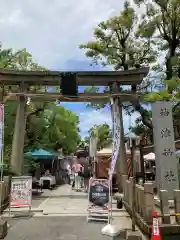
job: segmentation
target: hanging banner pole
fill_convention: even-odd
[[[120,229],[114,225],[112,223],[112,176],[113,176],[116,165],[117,159],[118,159],[120,144],[120,115],[118,103],[118,98],[113,98],[115,99],[111,99],[111,103],[112,119],[113,124],[112,125],[112,133],[113,137],[112,150],[112,159],[111,164],[109,170],[109,201],[108,220],[108,225],[105,226],[101,231],[102,234],[110,236],[116,236],[120,233]]]

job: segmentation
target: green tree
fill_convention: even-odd
[[[94,36],[95,40],[87,43],[80,46],[80,48],[85,50],[87,57],[91,58],[93,63],[97,64],[108,65],[112,65],[115,70],[127,70],[133,68],[138,68],[144,66],[149,66],[149,64],[156,62],[157,53],[152,46],[152,39],[148,36],[140,36],[140,31],[137,32],[138,17],[135,11],[131,6],[127,0],[124,4],[124,8],[119,15],[102,22],[95,28],[94,32]],[[147,126],[151,128],[151,123],[149,120],[149,116],[147,112],[140,103],[139,98],[131,104],[128,104],[124,106],[127,111],[138,111],[141,115],[143,123]],[[147,89],[151,84],[150,80],[146,79],[142,84],[138,90],[142,92],[147,91]],[[107,102],[99,103],[91,104],[91,106],[97,108],[104,107]],[[85,91],[100,91],[94,87]],[[105,91],[109,91],[109,89],[105,89]]]
[[[42,71],[46,70],[46,69],[42,67],[38,64],[35,62],[34,61],[32,56],[25,48],[23,49],[22,49],[14,53],[13,58],[13,62],[11,67],[14,69],[22,70],[37,71],[37,70]]]
[[[96,135],[97,139],[97,147],[98,149],[102,149],[104,147],[112,141],[112,133],[110,128],[108,124],[104,123],[106,124],[97,125],[92,127],[88,132],[89,132],[89,136],[91,136],[92,132]]]
[[[155,46],[161,54],[165,56],[163,64],[156,66],[156,72],[161,72],[162,76],[163,83],[166,87],[165,89],[150,93],[145,97],[145,101],[153,102],[159,100],[170,100],[174,102],[174,107],[172,111],[177,113],[176,108],[179,108],[180,102],[180,92],[179,87],[180,79],[179,81],[180,73],[180,24],[180,0],[163,0],[159,1],[155,0],[151,1],[147,0],[135,0],[135,3],[140,6],[143,5],[146,11],[142,16],[142,20],[139,26],[139,35],[142,37],[148,36],[152,39]]]
[[[14,51],[11,49],[5,49],[1,43],[0,45],[0,68],[8,69],[27,70],[44,70],[44,68],[40,66],[36,63],[34,62],[31,54],[26,51],[26,49],[18,50],[20,51]],[[16,115],[17,106],[17,102],[13,101],[10,102],[6,102],[5,105],[5,112],[4,141],[4,155],[5,161],[9,161],[11,156],[12,142],[14,130],[14,126]],[[43,109],[43,107],[41,103],[39,104],[34,104],[30,106],[31,110],[29,111],[32,115],[34,110],[34,115],[39,109]],[[6,95],[13,90],[11,86],[6,86],[3,88],[1,88],[1,94]],[[15,88],[18,86],[14,86]],[[38,106],[40,105],[41,107]]]
[[[64,153],[69,154],[76,150],[76,148],[80,141],[79,128],[78,126],[79,122],[79,118],[75,114],[68,110],[60,106],[58,106],[53,103],[48,103],[45,108],[36,115],[35,114],[29,115],[26,128],[25,142],[24,151],[26,152],[30,151],[34,149],[42,148],[50,150],[56,150],[59,145],[63,146]],[[17,102],[14,101],[5,103],[5,113],[4,140],[5,150],[4,159],[6,163],[10,163],[12,144],[13,137],[15,118],[16,118]]]
[[[136,135],[142,137],[146,137],[144,136],[148,137],[148,138],[150,141],[152,145],[153,141],[153,129],[151,129],[146,126],[142,123],[142,121],[141,117],[138,117],[135,121],[134,123],[136,124],[132,126],[131,125],[129,129],[131,133],[132,132]],[[149,116],[152,116],[152,112],[150,111],[148,111]]]
[[[69,154],[75,151],[77,147],[80,142],[79,129],[78,125],[79,123],[79,118],[75,114],[61,106],[57,106],[57,105],[53,103],[49,103],[39,115],[31,115],[30,121],[28,123],[28,128],[26,132],[26,136],[25,147],[26,151],[36,148],[52,149],[55,150],[58,148],[58,145],[62,145],[64,153]]]

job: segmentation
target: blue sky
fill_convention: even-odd
[[[77,113],[80,119],[80,125],[81,133],[82,137],[87,136],[89,128],[91,127],[95,124],[99,124],[106,123],[110,125],[112,124],[110,111],[109,110],[107,106],[106,108],[99,110],[92,109],[88,107],[87,108],[87,103],[62,103],[61,105],[70,110]],[[91,66],[90,62],[86,60],[82,61],[76,61],[71,60],[66,63],[67,64],[65,70],[76,71],[94,71],[107,70],[107,68],[105,68],[97,66]],[[128,132],[129,124],[130,120],[128,116],[124,114],[123,116],[124,118],[124,128],[125,132]],[[134,114],[131,118],[132,123],[137,116],[138,116],[138,114]],[[84,87],[80,87],[78,91],[83,91]]]
[[[93,30],[97,25],[100,22],[118,13],[122,8],[124,1],[110,0],[93,0],[89,1],[81,0],[76,1],[70,0],[63,1],[61,0],[55,0],[51,1],[47,0],[25,0],[0,0],[1,5],[0,12],[0,39],[4,47],[12,48],[16,50],[25,48],[32,54],[34,59],[41,65],[53,70],[86,71],[95,70],[99,71],[103,69],[98,66],[91,66],[83,51],[79,49],[79,45],[88,41],[93,40]],[[109,111],[105,109],[98,111],[86,107],[86,103],[64,103],[63,106],[75,112],[80,118],[80,127],[82,136],[86,135],[89,128],[96,124],[101,124],[105,122],[111,125],[111,120]],[[128,132],[129,121],[128,117],[124,114],[124,124],[125,132]],[[132,122],[139,115],[135,113],[132,117]]]

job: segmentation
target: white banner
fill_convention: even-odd
[[[20,176],[18,177],[12,177],[11,186],[11,196],[10,207],[30,207],[32,204],[32,177],[30,176]]]
[[[111,180],[114,172],[118,156],[119,152],[120,142],[120,116],[118,103],[118,99],[113,99],[112,104],[112,116],[113,124],[112,128],[113,132],[113,141],[112,156],[112,160],[111,165],[109,171],[109,179]]]

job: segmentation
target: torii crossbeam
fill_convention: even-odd
[[[73,98],[61,95],[60,91],[61,77],[64,72],[50,71],[23,71],[0,69],[0,78],[1,98],[1,102],[4,102],[8,100],[16,100],[19,102],[16,116],[16,120],[13,141],[12,153],[11,162],[11,166],[12,170],[18,174],[21,174],[22,170],[24,155],[23,151],[24,145],[24,141],[26,121],[26,105],[27,97],[29,97],[34,101],[52,101],[56,100],[63,101],[72,101],[76,102],[81,101],[86,102],[95,101],[103,99],[107,99],[111,97],[120,97],[121,101],[133,101],[137,96],[136,92],[128,91],[117,91],[109,93],[79,93],[77,98]],[[126,86],[124,85],[135,86],[141,84],[143,78],[147,76],[150,68],[144,68],[134,69],[126,71],[97,71],[75,72],[78,86],[112,86],[113,83],[116,83],[120,86]],[[47,87],[59,87],[59,92],[51,92],[51,93],[44,91],[42,93],[42,87]],[[38,90],[33,86],[39,86]]]

